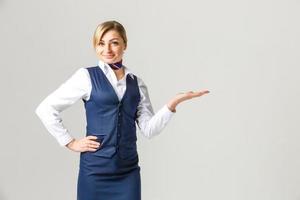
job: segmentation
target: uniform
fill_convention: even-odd
[[[72,138],[67,129],[64,127],[58,114],[79,99],[83,100],[86,112],[87,125],[86,128],[86,135],[96,135],[101,145],[95,152],[81,152],[77,188],[77,196],[78,200],[141,200],[141,186],[139,160],[136,144],[136,121],[144,135],[150,138],[160,132],[171,118],[173,113],[165,106],[154,115],[145,85],[137,76],[133,74],[126,68],[123,80],[123,87],[121,90],[113,81],[112,70],[104,63],[100,61],[98,66],[84,68],[87,77],[78,84],[78,80],[75,75],[52,94],[47,97],[37,108],[36,112],[50,133],[55,136],[59,143],[63,146],[69,142]],[[52,120],[58,122],[54,125],[48,122]],[[77,91],[72,93],[70,90]]]

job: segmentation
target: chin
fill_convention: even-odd
[[[109,64],[113,63],[113,60],[111,59],[102,59],[104,62]]]
[[[109,59],[105,58],[103,58],[104,62],[111,64],[116,62],[117,59],[113,58]]]

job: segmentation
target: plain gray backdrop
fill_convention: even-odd
[[[97,1],[62,0],[42,1],[0,0],[1,111],[0,180],[0,200],[28,199],[33,200],[69,200],[76,199],[76,189],[79,158],[79,154],[60,146],[46,130],[34,112],[39,103],[73,74],[78,68],[97,65],[97,60],[92,47],[92,36],[97,24],[107,20],[117,20],[125,26],[128,36],[128,48],[125,53],[124,64],[142,78],[147,85],[155,112],[178,92],[202,89],[211,90],[210,94],[179,105],[176,113],[168,125],[159,136],[149,140],[138,133],[138,148],[140,159],[143,200],[180,200],[184,199],[227,200],[300,200],[300,133],[299,122],[300,104],[299,35],[300,3],[296,0],[240,0],[186,1],[157,0]],[[64,124],[75,138],[85,137],[85,119],[83,102],[79,101],[62,113]]]

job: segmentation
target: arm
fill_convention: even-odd
[[[139,127],[144,136],[148,138],[152,138],[154,136],[159,134],[167,124],[170,120],[174,114],[168,107],[167,105],[164,105],[158,112],[154,113],[152,105],[149,96],[147,88],[145,84],[142,80],[138,78],[138,81],[140,93],[141,98],[137,110],[138,108],[137,115],[137,120],[136,120]]]
[[[82,98],[88,98],[89,96],[90,83],[87,70],[83,68],[80,68],[66,81],[57,89],[45,98],[38,106],[35,111],[38,116],[50,134],[53,135],[60,145],[63,147],[75,139],[70,135],[68,130],[64,127],[60,113],[76,102],[78,100]]]
[[[205,90],[197,92],[192,92],[192,91],[184,93],[179,93],[174,97],[156,113],[154,114],[152,106],[150,100],[146,85],[144,83],[141,79],[138,79],[139,83],[140,92],[141,98],[139,105],[138,104],[137,121],[138,125],[142,132],[147,138],[151,138],[156,135],[160,133],[170,120],[176,111],[177,105],[184,101],[197,97],[199,97],[205,94],[209,93],[209,91]]]

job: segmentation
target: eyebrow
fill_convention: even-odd
[[[117,40],[120,38],[113,38],[108,41]],[[99,41],[104,41],[102,39]]]

